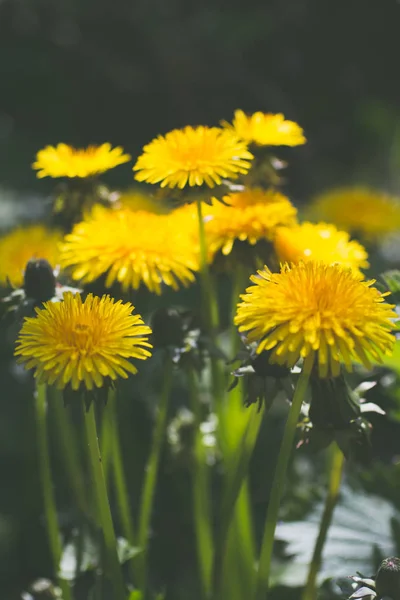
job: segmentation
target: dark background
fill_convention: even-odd
[[[293,149],[279,149],[279,155],[290,160],[287,188],[295,202],[304,202],[325,187],[357,182],[373,184],[398,193],[400,158],[399,102],[400,98],[400,4],[394,0],[230,0],[53,0],[0,0],[0,204],[2,187],[27,193],[49,191],[53,181],[37,181],[30,165],[38,148],[62,141],[76,146],[107,141],[124,147],[134,158],[153,136],[188,124],[217,124],[222,119],[231,120],[234,110],[282,112],[305,128],[308,145]],[[2,387],[0,394],[0,584],[6,600],[19,597],[19,591],[34,578],[49,573],[49,563],[39,517],[41,505],[34,451],[30,378],[17,381],[12,359],[12,334],[8,333],[8,344],[2,342],[0,360]],[[168,541],[177,533],[170,515],[177,513],[173,489],[169,487],[165,497],[165,539],[159,566],[159,579],[179,577],[187,548],[182,555],[174,555]],[[128,186],[133,182],[129,165],[124,165],[105,177],[113,184]],[[145,456],[147,431],[136,413],[136,434],[143,436]],[[62,509],[69,503],[60,486],[58,502]]]
[[[399,57],[400,4],[393,0],[230,0],[57,0],[2,0],[0,4],[0,183],[32,189],[36,179],[29,167],[36,151],[45,144],[63,141],[76,145],[108,141],[122,145],[135,156],[143,145],[155,135],[188,124],[217,124],[220,119],[230,120],[235,109],[281,112],[304,126],[309,142],[306,147],[289,152],[292,165],[290,176],[292,194],[302,199],[326,186],[362,180],[389,188],[397,184],[396,124],[400,96]],[[125,185],[131,183],[131,172],[128,167],[117,170]]]

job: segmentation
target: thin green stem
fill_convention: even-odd
[[[212,343],[216,346],[216,341],[219,322],[219,313],[218,300],[211,277],[208,261],[207,245],[201,200],[196,200],[199,231],[200,257],[200,273],[202,289],[202,295],[204,310],[206,330]],[[212,386],[215,406],[219,417],[221,412],[225,387],[224,374],[217,356],[212,354],[210,358],[211,366]]]
[[[110,472],[112,457],[112,450],[113,428],[113,415],[112,410],[103,411],[101,423],[100,441],[100,445],[104,477],[107,485],[109,485],[110,479]]]
[[[268,591],[270,570],[273,548],[276,525],[278,519],[280,504],[285,485],[286,475],[290,457],[292,452],[296,429],[302,405],[307,389],[309,378],[309,373],[303,370],[299,377],[286,424],[280,451],[272,483],[271,493],[269,501],[258,569],[255,600],[264,600]]]
[[[62,591],[64,600],[71,600],[72,596],[68,582],[60,578],[58,575],[59,566],[62,554],[62,545],[60,539],[56,507],[51,476],[51,470],[49,454],[48,438],[46,422],[47,418],[47,409],[46,384],[37,384],[35,395],[35,413],[37,434],[38,456],[40,474],[44,505],[47,532],[49,544],[53,562],[53,567],[58,579],[59,585]]]
[[[114,590],[114,600],[126,600],[126,591],[118,558],[117,549],[117,543],[112,518],[102,464],[102,460],[99,447],[95,415],[93,401],[85,415],[84,419],[93,481],[96,493],[97,511],[99,522],[98,524],[102,530],[105,549],[105,556],[108,570]]]
[[[148,563],[148,547],[150,522],[157,479],[160,456],[166,428],[169,399],[172,381],[172,366],[169,360],[166,358],[164,372],[164,379],[156,421],[153,433],[151,452],[147,463],[144,483],[142,492],[139,519],[138,545],[142,552],[137,557],[139,581],[138,586],[144,598],[146,594]]]
[[[71,422],[71,417],[70,410],[64,407],[62,398],[59,392],[54,398],[51,406],[56,424],[57,432],[57,439],[59,443],[70,487],[74,496],[77,507],[81,513],[86,514],[90,512],[86,495],[83,476],[76,431]]]
[[[206,325],[210,336],[214,341],[219,321],[218,306],[217,297],[213,288],[209,266],[204,222],[201,199],[196,201],[197,209],[199,232],[200,256],[200,271],[203,290],[205,314],[206,318]]]
[[[108,408],[111,425],[111,460],[112,464],[117,502],[123,531],[125,537],[133,547],[135,541],[133,524],[130,509],[129,497],[125,475],[117,420],[116,405],[116,391],[110,387],[107,410]],[[132,560],[130,560],[131,576],[134,581],[135,576]]]
[[[210,500],[210,486],[208,468],[206,460],[206,450],[203,443],[200,430],[201,416],[197,383],[195,374],[192,370],[188,373],[189,377],[189,391],[191,407],[195,417],[195,426],[193,456],[194,463],[193,468],[193,503],[194,521],[197,549],[197,554],[202,585],[202,599],[208,598],[211,591],[211,579],[213,550],[212,527],[212,522]]]
[[[230,527],[234,519],[235,508],[240,492],[247,476],[250,459],[256,442],[263,414],[263,410],[258,412],[255,406],[250,408],[251,414],[249,419],[239,447],[236,452],[229,470],[233,475],[228,478],[227,485],[224,491],[219,521],[219,525],[216,540],[213,569],[213,584],[215,597],[218,597],[221,587],[221,578],[223,574],[223,562],[226,551],[226,546]]]
[[[320,524],[319,533],[315,545],[312,559],[309,567],[309,571],[306,585],[302,596],[302,600],[315,600],[317,596],[317,576],[321,566],[323,550],[339,494],[344,464],[344,455],[335,443],[332,450],[329,478],[328,492],[326,497],[324,509]]]

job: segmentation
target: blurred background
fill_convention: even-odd
[[[234,110],[280,112],[303,127],[309,143],[301,148],[279,150],[279,156],[290,159],[285,190],[299,206],[324,188],[351,183],[368,183],[398,194],[400,190],[400,78],[398,74],[400,4],[394,0],[246,0],[201,0],[0,0],[0,227],[11,224],[11,215],[28,216],[52,187],[53,181],[38,181],[30,167],[36,151],[45,145],[64,142],[78,147],[107,141],[122,146],[135,158],[144,143],[160,133],[189,124],[216,125],[222,119],[231,120]],[[41,505],[34,452],[30,382],[17,383],[12,359],[12,332],[0,351],[0,373],[2,384],[0,395],[0,586],[0,599],[20,598],[21,589],[36,577],[48,574],[49,562],[40,521]],[[190,580],[191,559],[185,529],[179,531],[174,520],[178,500],[166,485],[159,519],[161,546],[154,554],[169,558],[156,568],[160,580]],[[133,184],[130,165],[124,165],[103,177],[109,184],[124,187]],[[146,450],[145,408],[139,404],[140,417],[132,417]],[[184,489],[187,482],[180,472],[167,470],[166,478]],[[264,515],[266,491],[260,490],[260,516]],[[171,538],[180,549],[172,552],[168,544]],[[134,457],[140,471],[143,457]],[[63,489],[61,484],[59,503],[63,506]],[[174,599],[181,597],[176,587]]]

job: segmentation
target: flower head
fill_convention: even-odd
[[[296,263],[300,261],[320,261],[327,264],[337,264],[357,270],[369,267],[367,259],[368,255],[363,246],[355,241],[350,241],[349,233],[337,230],[334,225],[323,223],[314,224],[305,222],[291,227],[281,227],[276,230],[274,241],[275,250],[280,261]]]
[[[259,188],[251,188],[244,191],[228,195],[223,198],[224,204],[213,198],[212,206],[204,205],[205,228],[209,250],[212,255],[221,250],[224,255],[228,255],[231,251],[235,240],[246,241],[251,245],[255,245],[261,239],[271,240],[277,227],[283,225],[291,226],[296,224],[296,217],[297,211],[288,198],[279,192],[272,190],[265,191]]]
[[[49,229],[41,225],[31,225],[24,227],[20,227],[11,232],[0,239],[0,283],[4,285],[9,281],[13,287],[20,287],[23,282],[24,271],[29,260],[33,258],[46,259],[54,269],[57,266],[59,257],[58,245],[62,238],[62,234],[57,231]]]
[[[188,126],[183,129],[171,131],[164,136],[159,136],[143,148],[143,153],[138,159],[133,169],[136,173],[135,178],[139,181],[145,181],[152,184],[160,183],[161,187],[177,187],[181,189],[187,185],[192,186],[199,186],[204,183],[211,188],[220,184],[223,178],[234,178],[241,174],[245,174],[249,170],[253,156],[247,149],[247,144],[238,138],[233,132],[214,127],[199,126],[195,128]]]
[[[48,146],[38,152],[32,167],[38,171],[37,178],[43,178],[48,176],[54,178],[64,177],[71,178],[87,178],[107,171],[121,164],[125,163],[131,159],[130,155],[125,154],[121,147],[112,148],[110,143],[105,143],[100,146],[90,146],[84,149],[77,149],[65,144],[61,143],[56,146]]]
[[[92,214],[75,226],[71,234],[67,235],[61,249],[61,267],[71,269],[73,279],[88,283],[94,281],[102,275],[106,275],[105,285],[110,288],[117,280],[122,286],[123,290],[136,289],[143,283],[152,292],[160,294],[163,283],[177,290],[180,284],[187,285],[194,281],[194,272],[199,268],[198,257],[187,231],[181,227],[179,219],[168,214],[160,215],[142,211],[134,211],[127,209],[114,210],[97,207]]]
[[[248,143],[255,143],[262,146],[273,146],[278,145],[295,146],[307,143],[302,129],[298,124],[292,121],[286,120],[283,114],[277,114],[256,112],[249,116],[245,114],[242,110],[236,110],[234,114],[232,125],[226,122],[221,123],[228,129],[234,131],[239,138],[244,140]]]
[[[393,326],[391,320],[397,317],[392,305],[385,304],[384,295],[372,286],[374,281],[362,281],[360,276],[338,265],[327,265],[316,262],[300,263],[291,267],[285,264],[279,274],[271,273],[267,267],[251,278],[253,285],[246,290],[238,307],[235,322],[241,332],[245,332],[249,341],[258,343],[257,352],[272,350],[270,361],[291,367],[302,357],[305,362],[305,369],[310,370],[316,362],[320,377],[339,376],[341,361],[351,371],[352,360],[359,360],[366,368],[371,368],[370,358],[380,362],[380,355],[390,353],[394,343],[394,337],[390,332]]]
[[[132,315],[134,307],[129,303],[117,302],[108,296],[96,297],[90,293],[83,302],[80,295],[67,292],[61,302],[46,302],[43,309],[36,308],[36,317],[26,318],[20,332],[15,353],[19,357],[18,361],[24,363],[27,369],[35,369],[35,377],[42,383],[55,384],[57,388],[62,389],[70,385],[74,391],[82,387],[88,390],[102,387],[105,379],[115,380],[119,377],[127,378],[129,373],[136,373],[137,369],[128,359],[133,358],[143,360],[151,356],[148,339],[151,329],[144,325],[140,315]]]
[[[357,234],[371,240],[377,240],[386,235],[400,230],[400,200],[382,192],[364,187],[345,187],[331,190],[316,197],[309,207],[309,217],[326,220],[335,224],[343,229]]]

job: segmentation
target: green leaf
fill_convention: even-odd
[[[360,571],[369,575],[373,574],[377,567],[376,560],[377,554],[382,557],[395,555],[396,549],[393,537],[392,520],[400,518],[392,504],[380,497],[369,495],[344,487],[334,513],[333,519],[324,549],[322,565],[318,579],[321,583],[324,579],[350,576]],[[287,557],[291,556],[290,561],[279,560],[275,572],[275,584],[281,584],[291,587],[299,586],[305,583],[319,527],[323,506],[319,505],[302,521],[282,523],[277,526],[276,538],[286,544],[284,552]]]
[[[393,294],[400,293],[400,270],[389,270],[380,275],[385,283],[389,291]]]

